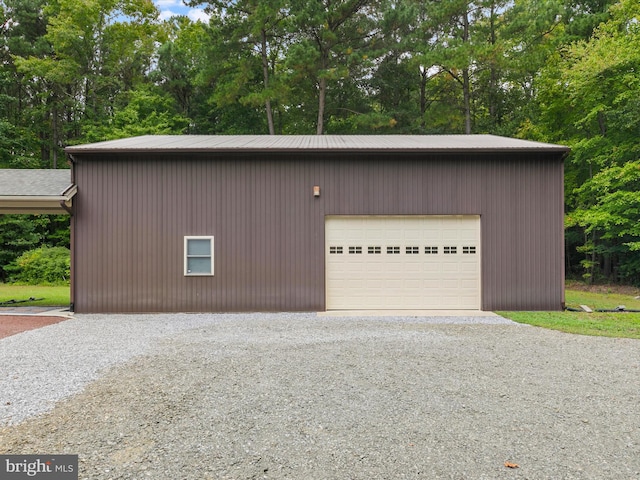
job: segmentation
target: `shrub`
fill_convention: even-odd
[[[16,259],[11,265],[6,268],[10,275],[10,282],[21,283],[31,285],[68,285],[70,274],[70,250],[64,247],[50,247],[44,246],[26,252]]]

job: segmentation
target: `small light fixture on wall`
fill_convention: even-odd
[[[317,185],[313,187],[313,196],[315,197],[319,197],[320,195],[320,186],[317,186]]]

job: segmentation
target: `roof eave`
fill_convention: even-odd
[[[66,214],[70,213],[73,202],[73,198],[77,192],[77,186],[73,183],[60,195],[12,195],[4,196],[0,195],[0,214]]]
[[[121,148],[117,149],[91,148],[79,148],[67,147],[66,153],[76,156],[87,154],[170,154],[174,153],[189,154],[214,154],[247,153],[350,153],[376,154],[393,153],[416,154],[450,154],[487,153],[491,154],[504,153],[552,153],[565,154],[570,152],[570,147],[558,146],[551,148],[489,148],[485,149],[479,148],[438,148],[426,149],[378,148],[253,148],[249,147],[245,148]]]

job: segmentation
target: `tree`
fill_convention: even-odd
[[[288,50],[286,65],[290,82],[311,86],[315,92],[317,118],[315,122],[317,135],[325,133],[325,126],[328,95],[332,83],[355,77],[355,73],[362,74],[367,71],[375,51],[381,44],[381,31],[379,22],[384,12],[384,6],[379,0],[342,0],[338,1],[324,0],[291,0],[291,12],[295,28],[295,36]]]
[[[156,22],[158,12],[153,4],[145,0],[104,0],[92,1],[58,0],[48,4],[44,11],[49,15],[45,39],[50,46],[50,54],[38,56],[26,54],[13,56],[16,66],[23,79],[33,109],[45,122],[42,158],[46,162],[51,154],[53,168],[57,167],[57,159],[62,147],[79,134],[82,123],[86,120],[94,123],[108,118],[113,113],[112,107],[119,93],[128,91],[137,83],[144,80],[150,68],[158,30]]]
[[[508,115],[507,100],[515,86],[508,81],[508,76],[512,69],[514,44],[507,35],[506,25],[514,3],[506,0],[485,0],[474,2],[463,0],[454,0],[447,2],[414,2],[417,22],[408,35],[410,48],[406,55],[414,65],[420,81],[419,99],[422,131],[426,133],[466,133],[494,131],[500,127],[503,117]]]
[[[41,58],[51,54],[50,44],[45,40],[47,21],[43,0],[3,0],[0,5],[0,162],[13,168],[33,168],[47,165],[50,153],[43,138],[49,125],[32,102],[34,90],[30,88],[31,79],[26,78],[17,70],[14,59],[17,56],[30,56]]]
[[[286,34],[284,27],[286,15],[283,0],[269,0],[211,1],[191,0],[189,5],[207,4],[206,11],[212,14],[210,26],[212,31],[209,53],[218,60],[210,70],[219,91],[214,97],[217,104],[223,108],[234,102],[254,107],[263,106],[269,135],[275,134],[274,109],[273,103],[281,94],[276,75],[278,62],[282,59],[281,50]]]
[[[634,170],[625,170],[625,164],[635,162],[640,156],[640,148],[637,143],[637,133],[640,129],[640,30],[637,20],[640,16],[640,5],[634,0],[622,0],[610,9],[610,19],[597,28],[590,39],[574,43],[555,56],[542,75],[542,88],[539,96],[541,108],[539,131],[547,140],[556,141],[561,138],[572,147],[572,153],[566,164],[566,176],[567,208],[572,221],[568,222],[569,233],[575,237],[581,233],[583,238],[580,251],[586,255],[582,263],[590,280],[602,277],[615,279],[614,272],[634,272],[633,255],[627,255],[630,246],[625,245],[627,232],[621,234],[616,224],[605,220],[612,217],[614,204],[628,211],[631,221],[640,222],[636,212],[632,194],[611,195],[612,191],[605,190],[607,185],[617,185],[623,190],[627,188],[624,181],[616,183],[615,179],[622,172],[630,175]],[[628,185],[635,185],[630,177]]]
[[[581,187],[577,191],[579,201],[578,208],[568,215],[567,226],[579,226],[583,228],[588,241],[580,250],[587,255],[582,263],[585,268],[585,278],[592,280],[602,272],[607,278],[611,276],[625,282],[640,285],[640,220],[640,160],[628,162],[621,166],[613,166],[605,169],[598,173]]]
[[[178,107],[179,113],[193,122],[189,129],[193,133],[199,133],[199,129],[193,123],[201,104],[206,103],[207,96],[199,88],[199,79],[207,69],[205,58],[206,49],[205,44],[210,34],[209,27],[200,22],[193,22],[188,18],[179,16],[168,20],[165,25],[168,31],[168,39],[159,47],[157,64],[150,74],[150,78],[164,91],[173,98]]]
[[[91,124],[87,123],[83,130],[82,142],[94,142],[143,135],[155,135],[180,134],[185,132],[190,121],[178,113],[172,99],[152,86],[142,86],[137,89],[120,95],[121,100],[127,99],[123,106],[115,109],[113,116],[109,120]]]

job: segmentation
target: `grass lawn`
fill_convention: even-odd
[[[43,299],[41,300],[16,303],[15,306],[69,306],[70,300],[70,286],[33,286],[4,284],[0,284],[0,304],[12,300],[20,301],[30,299],[28,298]],[[10,304],[0,305],[1,306],[13,306]]]
[[[582,288],[576,284],[568,284],[565,294],[567,307],[578,307],[582,305],[586,305],[593,309],[595,313],[577,312],[498,312],[503,316],[517,322],[577,334],[601,336],[633,338],[640,339],[640,313],[607,313],[595,312],[596,309],[614,309],[622,304],[628,309],[640,310],[640,299],[635,299],[635,296],[639,296],[640,292],[627,289],[617,289],[613,287],[604,287],[590,291]]]

